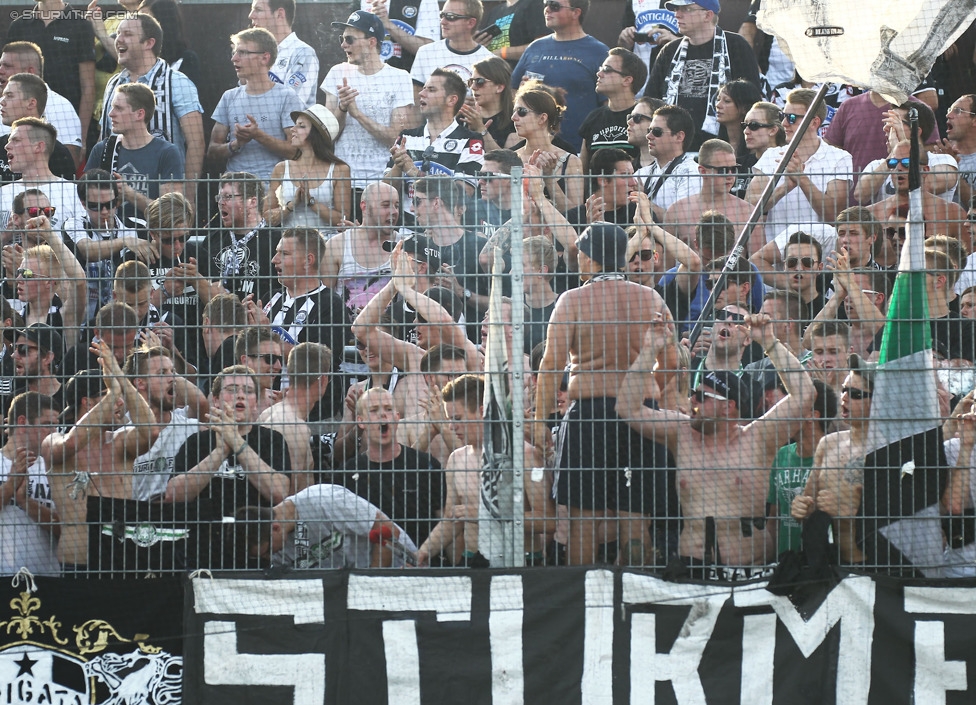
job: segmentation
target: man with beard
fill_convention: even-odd
[[[54,371],[61,361],[63,353],[62,339],[57,330],[43,323],[37,323],[20,330],[11,328],[4,331],[4,338],[13,341],[12,356],[14,367],[15,383],[23,380],[26,384],[22,391],[38,392],[51,397],[57,409],[63,409],[62,386]]]
[[[640,353],[620,385],[617,395],[617,413],[636,431],[665,445],[674,455],[678,466],[678,489],[683,518],[678,554],[695,577],[705,579],[737,579],[751,577],[762,571],[754,569],[776,558],[772,533],[765,530],[765,504],[769,471],[779,446],[795,432],[804,418],[810,415],[817,389],[796,358],[774,337],[772,321],[764,314],[746,316],[745,322],[754,341],[760,343],[779,372],[788,395],[763,416],[747,425],[741,425],[740,407],[745,405],[746,390],[740,380],[729,371],[707,371],[694,387],[691,415],[648,408],[643,404],[653,377],[653,365],[674,331],[671,322],[664,316],[652,320]]]

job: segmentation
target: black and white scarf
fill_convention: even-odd
[[[702,125],[701,130],[710,134],[718,134],[719,126],[715,109],[715,102],[720,86],[731,80],[731,66],[725,34],[721,27],[717,27],[713,41],[713,61],[707,98],[706,114]],[[666,82],[665,103],[673,105],[678,105],[679,90],[685,67],[687,50],[690,45],[690,40],[685,36],[681,41],[672,62],[672,68]]]
[[[172,74],[173,70],[164,59],[159,59],[146,75],[148,87],[152,90],[155,96],[156,109],[149,126],[150,133],[172,143],[174,138],[172,122],[176,119],[172,112]],[[111,78],[108,83],[102,110],[100,140],[105,140],[111,136],[109,114],[116,87],[121,84],[131,82],[132,78],[128,71],[123,71]]]

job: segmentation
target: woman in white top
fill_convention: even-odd
[[[294,111],[291,116],[295,123],[291,131],[291,144],[297,149],[294,158],[278,163],[272,171],[270,193],[265,205],[264,217],[269,224],[284,227],[309,227],[319,229],[327,236],[337,231],[340,222],[352,213],[350,167],[334,155],[334,141],[339,132],[338,122],[332,113],[323,106],[316,104],[302,111]]]

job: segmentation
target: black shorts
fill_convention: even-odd
[[[557,504],[583,509],[612,509],[658,518],[677,517],[677,497],[674,485],[675,465],[671,456],[663,445],[648,439],[630,428],[615,413],[615,397],[600,397],[573,401],[559,429],[557,452],[559,472],[556,489]]]

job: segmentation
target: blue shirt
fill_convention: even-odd
[[[552,34],[534,41],[526,49],[513,72],[512,85],[516,90],[524,78],[536,78],[548,85],[563,88],[566,92],[567,110],[563,117],[559,134],[579,152],[583,141],[578,132],[586,116],[601,104],[601,99],[595,90],[596,72],[608,55],[609,49],[605,44],[589,35],[571,41],[557,41]]]

